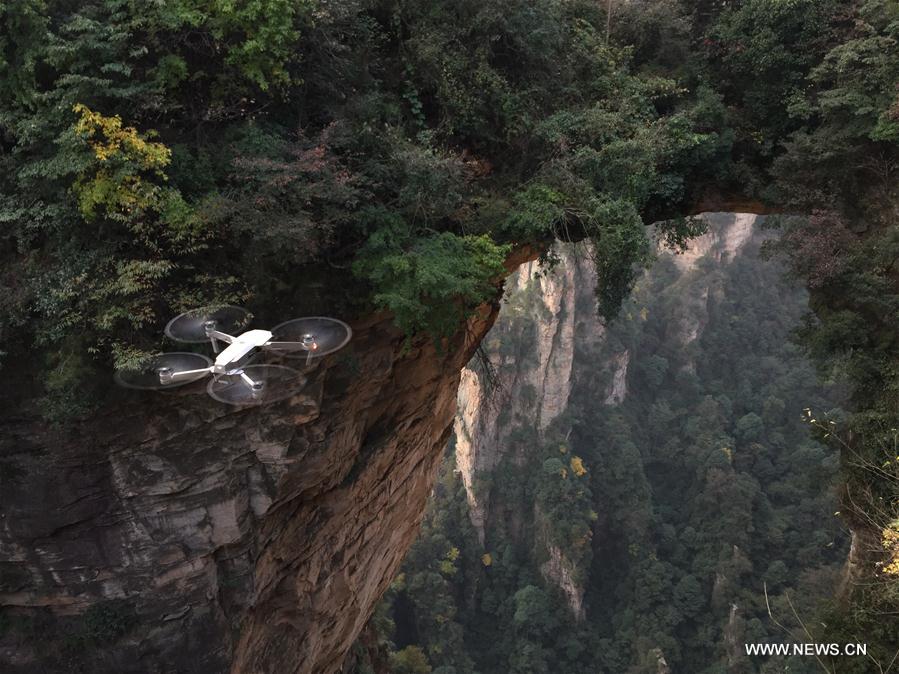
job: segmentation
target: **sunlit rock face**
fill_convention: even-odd
[[[626,399],[630,354],[623,344],[609,343],[608,334],[597,315],[595,299],[596,271],[586,244],[558,244],[554,250],[559,262],[550,269],[542,269],[537,261],[524,264],[508,280],[499,320],[484,341],[484,350],[496,369],[489,375],[477,361],[463,371],[455,422],[456,464],[466,488],[470,517],[482,545],[487,547],[492,499],[484,479],[507,453],[516,451],[509,437],[514,427],[524,424],[535,429],[540,438],[550,425],[567,411],[573,384],[578,376],[605,377],[607,394],[594,404],[617,405]],[[671,257],[680,277],[685,279],[706,259],[722,265],[738,256],[751,240],[760,237],[757,214],[708,213],[701,216],[709,226],[706,233],[690,242],[686,251],[675,253],[660,247],[658,255]],[[682,345],[688,355],[689,345],[699,338],[708,320],[708,303],[715,286],[690,284],[690,295],[681,299],[688,309],[670,324],[666,338]],[[569,569],[573,566],[559,549],[550,549],[542,571],[545,578],[563,591],[576,618],[584,617],[583,589],[577,586]],[[575,365],[575,354],[605,354],[605,361],[580,370]],[[696,366],[687,356],[683,367],[688,370]]]
[[[481,501],[472,479],[476,474],[488,471],[493,467],[489,462],[493,459],[493,454],[479,450],[481,442],[495,431],[495,415],[482,414],[485,403],[482,386],[477,373],[470,369],[463,369],[457,398],[458,410],[454,420],[455,443],[456,449],[456,464],[465,485],[469,514],[482,546],[484,545],[484,530],[486,522],[486,494]],[[490,421],[492,428],[488,430],[487,425]]]
[[[616,355],[613,359],[613,373],[609,391],[605,399],[605,403],[611,405],[620,404],[625,398],[627,394],[627,375],[630,359],[630,355],[629,351],[625,350]]]
[[[454,418],[461,370],[492,323],[498,307],[487,305],[439,349],[429,337],[409,344],[384,315],[354,324],[355,337],[346,351],[326,360],[311,374],[312,384],[296,398],[264,407],[243,410],[216,403],[198,383],[168,394],[121,391],[117,402],[96,417],[70,430],[56,430],[28,413],[0,419],[0,608],[17,619],[39,618],[49,625],[39,638],[22,639],[0,632],[0,671],[71,672],[63,658],[53,660],[61,625],[82,630],[84,612],[117,605],[130,626],[122,636],[90,653],[78,653],[87,672],[326,673],[336,671],[392,578],[415,536]]]
[[[456,462],[466,489],[470,518],[482,545],[487,546],[486,534],[490,510],[490,493],[478,476],[487,476],[511,445],[509,434],[515,426],[525,423],[533,426],[539,438],[567,408],[575,374],[573,368],[578,339],[595,343],[603,339],[604,329],[595,310],[596,273],[586,244],[556,246],[557,264],[550,269],[541,268],[538,262],[525,263],[508,281],[499,321],[484,343],[484,349],[495,370],[489,373],[475,363],[463,372],[455,424]],[[546,578],[563,590],[576,617],[584,619],[583,588],[575,582],[571,564],[560,549],[552,548],[541,570]]]
[[[567,560],[562,552],[557,546],[548,546],[549,559],[542,565],[541,570],[543,576],[551,581],[562,590],[575,618],[580,621],[585,619],[586,615],[584,604],[584,591],[580,584],[576,582],[574,575]]]
[[[744,213],[708,213],[701,215],[709,227],[706,233],[690,241],[688,248],[683,252],[673,256],[674,262],[683,273],[694,269],[701,258],[709,256],[716,262],[731,260],[740,253],[758,231],[756,226],[759,215]]]
[[[596,340],[604,332],[595,310],[584,311],[584,306],[593,306],[596,275],[585,244],[558,247],[559,262],[550,270],[544,269],[535,261],[525,263],[507,281],[501,312],[503,319],[484,342],[484,349],[496,371],[490,375],[473,364],[464,370],[458,397],[459,410],[455,422],[456,462],[466,489],[471,520],[483,545],[490,493],[477,485],[477,476],[493,469],[507,446],[513,420],[529,420],[541,435],[567,407],[573,381],[575,342],[582,334]]]
[[[682,275],[686,277],[698,267],[703,259],[719,264],[727,264],[740,254],[750,242],[764,237],[765,233],[759,226],[765,216],[745,213],[707,213],[702,215],[708,228],[705,234],[692,240],[686,250],[673,255],[663,251],[661,255],[669,255]],[[720,287],[704,284],[694,285],[680,297],[687,309],[674,320],[668,329],[667,338],[673,342],[682,344],[689,355],[689,345],[698,339],[708,322],[708,311],[710,299],[720,299]],[[695,371],[695,363],[689,356],[683,366],[686,371]]]
[[[595,276],[590,276],[591,265],[581,265],[583,258],[578,257],[576,251],[566,251],[554,273],[542,274],[537,261],[524,264],[517,273],[515,291],[523,293],[533,286],[542,300],[543,307],[537,307],[543,319],[536,323],[536,349],[534,367],[528,370],[527,383],[535,388],[536,396],[533,403],[538,429],[542,431],[566,408],[571,389],[571,374],[574,352],[574,326],[576,314],[576,296],[579,286],[595,286]]]

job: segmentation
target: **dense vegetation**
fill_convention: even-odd
[[[612,314],[648,251],[642,215],[672,208],[687,198],[692,179],[725,159],[730,147],[714,127],[723,112],[714,96],[695,102],[674,79],[633,73],[629,51],[606,43],[602,13],[592,1],[412,2],[359,0],[347,2],[166,2],[25,0],[0,4],[0,155],[3,284],[0,331],[7,369],[27,350],[43,360],[45,412],[52,417],[87,411],[90,396],[71,394],[91,369],[127,364],[153,348],[166,318],[188,307],[214,302],[245,302],[263,316],[271,306],[307,314],[320,308],[343,315],[376,306],[391,310],[402,329],[441,335],[456,328],[461,312],[491,296],[509,246],[567,236],[592,237],[604,261],[599,291],[605,313]],[[691,229],[682,221],[670,233],[677,240]]]
[[[722,80],[742,71],[759,82],[733,97],[742,108],[768,109],[767,122],[757,116],[758,129],[770,128],[779,114],[788,133],[780,146],[773,147],[768,193],[792,212],[810,214],[810,218],[781,218],[783,235],[777,248],[787,256],[793,273],[812,289],[811,310],[800,337],[826,378],[850,385],[853,415],[844,420],[815,416],[813,424],[819,437],[840,450],[843,484],[841,513],[855,533],[855,574],[844,602],[823,619],[840,639],[846,641],[861,633],[879,646],[881,666],[887,669],[899,643],[899,461],[896,444],[899,374],[899,309],[895,270],[899,206],[899,3],[889,0],[868,0],[861,2],[782,3],[780,11],[760,12],[761,8],[779,3],[749,2],[722,14],[720,29],[748,36],[741,49],[720,59]],[[797,84],[778,104],[752,106],[747,96],[775,78]],[[856,671],[878,671],[870,660]],[[813,31],[795,31],[796,26],[818,26]]]
[[[723,264],[704,259],[697,270],[682,275],[668,256],[659,261],[625,304],[622,319],[604,336],[580,334],[574,362],[575,382],[568,411],[540,435],[531,419],[516,417],[498,466],[477,482],[490,487],[491,509],[485,547],[481,547],[468,521],[466,498],[450,451],[420,538],[410,553],[375,626],[394,645],[394,672],[565,672],[656,673],[661,657],[674,672],[702,672],[817,671],[817,663],[772,658],[767,668],[745,656],[743,643],[805,641],[793,612],[808,622],[832,595],[847,548],[844,530],[835,516],[837,452],[809,438],[804,406],[830,410],[837,392],[820,389],[812,366],[789,340],[808,299],[777,265],[760,261],[755,250]],[[509,297],[510,313],[496,326],[505,350],[519,353],[518,368],[536,362],[532,344],[542,312],[538,285],[534,283]],[[577,622],[563,592],[540,570],[552,548],[559,550],[585,594],[586,616]],[[622,404],[601,404],[609,392],[615,353],[629,352],[628,393]],[[785,632],[768,618],[768,601],[777,620],[796,633]],[[405,661],[421,650],[420,667]],[[817,625],[812,631],[823,641],[828,634]],[[701,332],[694,343],[688,336],[697,325]]]

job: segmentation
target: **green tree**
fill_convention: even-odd
[[[408,646],[398,652],[391,654],[390,661],[391,670],[397,674],[431,674],[432,670],[424,653],[419,646]]]

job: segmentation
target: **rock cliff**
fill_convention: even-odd
[[[95,418],[68,429],[53,429],[28,412],[3,416],[0,440],[0,609],[0,670],[12,671],[324,673],[336,671],[398,567],[416,532],[454,417],[461,369],[493,322],[498,306],[485,305],[456,335],[438,348],[428,339],[407,344],[385,315],[355,323],[352,347],[318,366],[304,395],[266,407],[238,410],[210,400],[199,383],[169,394],[121,393],[120,401]]]
[[[573,614],[577,620],[582,621],[586,615],[584,604],[584,588],[575,580],[574,573],[570,570],[570,565],[561,549],[555,546],[548,546],[549,559],[541,567],[541,573],[563,591]]]
[[[509,444],[509,435],[517,424],[524,423],[535,426],[539,436],[567,409],[573,378],[573,366],[576,340],[584,338],[594,341],[601,338],[604,331],[594,308],[595,270],[581,243],[556,247],[557,263],[550,269],[544,269],[535,261],[525,263],[508,279],[501,320],[485,341],[484,349],[495,370],[487,383],[476,362],[463,371],[455,423],[457,465],[466,488],[471,520],[483,545],[485,541],[485,526],[489,508],[489,491],[478,487],[478,475],[485,475],[493,469]]]
[[[470,517],[482,546],[489,547],[488,534],[491,510],[489,474],[515,444],[509,437],[522,425],[536,430],[538,438],[567,411],[572,388],[578,376],[605,378],[605,396],[593,404],[618,405],[626,398],[630,354],[625,345],[609,335],[596,314],[594,294],[596,272],[585,244],[559,244],[553,249],[558,264],[546,270],[534,262],[525,264],[509,278],[500,318],[484,342],[484,349],[495,370],[488,374],[477,360],[463,371],[455,423],[457,466],[466,489]],[[703,213],[708,232],[690,242],[688,249],[675,255],[663,248],[659,253],[675,262],[674,292],[679,293],[687,310],[672,318],[665,337],[673,344],[681,344],[686,356],[684,370],[696,367],[689,355],[690,345],[700,336],[707,321],[709,296],[719,291],[707,283],[697,283],[690,277],[704,258],[718,265],[733,260],[750,241],[761,236],[754,213]],[[584,618],[583,590],[571,574],[572,563],[558,547],[546,546],[547,561],[540,567],[545,578],[563,592],[575,617]],[[583,375],[574,367],[576,354],[581,363],[594,363],[591,367],[581,368]]]

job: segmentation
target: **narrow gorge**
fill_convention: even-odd
[[[801,318],[805,296],[777,262],[759,257],[767,233],[762,216],[716,213],[703,215],[709,230],[678,255],[665,251],[638,283],[617,321],[605,325],[596,315],[593,264],[586,244],[557,244],[550,267],[526,263],[509,279],[497,322],[484,341],[481,355],[463,369],[452,443],[421,534],[386,601],[384,618],[393,619],[394,663],[419,647],[434,671],[563,671],[642,672],[697,671],[715,661],[728,671],[755,671],[739,644],[777,635],[766,614],[769,600],[782,621],[793,624],[787,597],[792,595],[805,613],[826,599],[845,571],[847,536],[836,519],[821,516],[836,510],[836,454],[805,437],[805,408],[823,412],[839,404],[839,391],[818,386],[811,366],[788,340]]]

